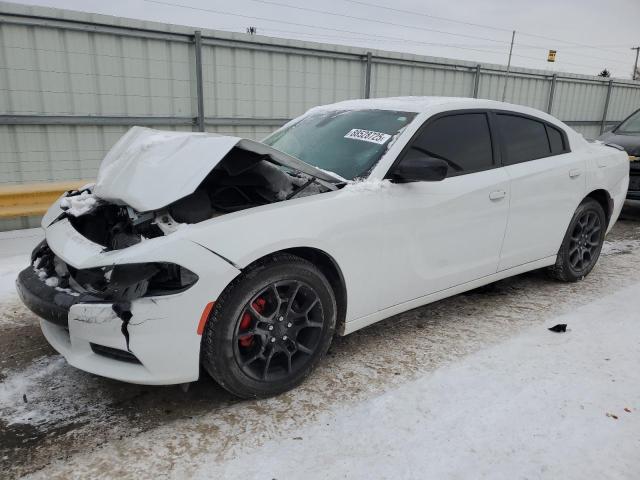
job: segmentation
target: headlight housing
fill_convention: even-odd
[[[148,263],[126,264],[97,268],[76,270],[69,268],[71,280],[80,287],[97,296],[118,301],[129,300],[146,296],[159,296],[179,293],[193,286],[198,281],[198,276],[186,268],[172,263],[160,262]]]
[[[32,264],[35,269],[42,272],[44,278],[54,277],[58,279],[57,286],[61,288],[69,288],[78,293],[88,293],[97,298],[114,301],[127,301],[146,296],[163,296],[182,292],[194,285],[199,279],[197,275],[188,269],[174,263],[162,262],[134,263],[84,269],[77,269],[67,264],[53,253],[44,239],[32,252]]]

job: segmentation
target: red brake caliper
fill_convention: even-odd
[[[240,332],[246,331],[251,328],[251,315],[247,312],[245,312],[241,319],[239,328]],[[255,310],[259,313],[263,312],[266,305],[266,300],[262,298],[257,298],[252,305]],[[254,341],[254,336],[250,335],[239,339],[239,345],[242,347],[247,348],[252,346]]]

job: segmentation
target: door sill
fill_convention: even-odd
[[[556,262],[556,255],[538,260],[507,269],[499,271],[493,274],[468,282],[422,296],[412,300],[391,306],[371,314],[346,322],[343,336],[384,319],[412,309],[417,308],[436,301],[486,285],[505,278],[552,265]]]

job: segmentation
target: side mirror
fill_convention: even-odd
[[[446,178],[449,168],[448,163],[444,160],[436,158],[420,153],[417,154],[412,151],[402,159],[400,163],[393,169],[390,176],[391,180],[397,183],[405,183],[423,181],[440,181]]]

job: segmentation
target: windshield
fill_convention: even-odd
[[[295,123],[274,133],[262,142],[321,169],[336,173],[346,179],[351,180],[366,175],[382,156],[392,138],[415,117],[415,113],[381,110],[357,110],[339,111],[321,111],[303,116]]]
[[[616,133],[628,134],[632,133],[639,134],[640,132],[640,110],[626,120],[616,129]]]

